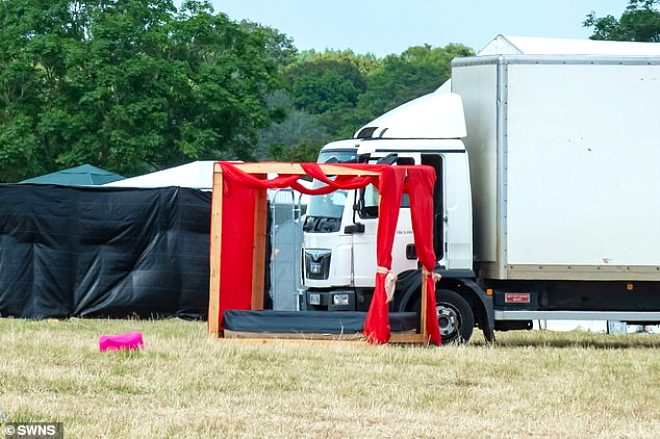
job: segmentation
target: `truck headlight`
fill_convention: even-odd
[[[333,305],[349,305],[349,294],[334,294],[333,297]]]
[[[311,305],[319,305],[321,304],[320,295],[319,293],[310,293],[308,296],[308,303]]]

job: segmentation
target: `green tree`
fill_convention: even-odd
[[[195,159],[253,159],[258,129],[269,125],[275,115],[266,106],[266,98],[280,84],[278,63],[291,58],[294,50],[287,38],[274,30],[247,23],[235,23],[222,13],[214,13],[208,2],[186,1],[178,12],[170,0],[0,0],[0,181],[13,181],[40,173],[87,162],[127,175],[131,175]]]
[[[250,34],[262,45],[269,60],[280,68],[288,66],[295,62],[298,52],[293,43],[291,38],[276,29],[258,24],[247,20],[241,20],[240,25],[241,29]]]
[[[660,4],[660,0],[630,0],[628,5],[619,19],[611,15],[607,15],[603,17],[596,17],[593,11],[587,15],[586,19],[583,23],[583,27],[593,28],[593,33],[590,38],[596,40],[636,41],[641,42],[660,42]]]
[[[271,95],[268,100],[268,106],[273,109],[277,108],[285,112],[287,117],[279,122],[275,122],[270,126],[259,131],[259,137],[257,154],[258,158],[263,159],[282,161],[316,161],[319,149],[331,139],[319,116],[295,109],[291,102],[290,96],[283,90],[278,90]]]
[[[321,52],[307,51],[300,54],[295,62],[286,68],[284,74],[287,84],[286,91],[289,95],[292,106],[289,110],[295,119],[295,123],[299,126],[302,120],[307,125],[313,122],[321,125],[327,134],[327,139],[312,136],[302,137],[290,145],[293,147],[300,141],[306,145],[307,150],[315,150],[329,139],[333,139],[352,136],[358,124],[355,119],[355,113],[360,95],[366,91],[366,74],[378,67],[378,60],[372,55],[357,55],[350,51],[329,51]]]
[[[0,1],[0,181],[11,181],[24,177],[26,168],[38,173],[48,169],[46,155],[57,146],[44,141],[44,134],[56,129],[57,119],[63,115],[57,111],[55,101],[59,100],[58,91],[66,86],[63,79],[65,69],[62,53],[80,31],[78,23],[71,18],[65,1]],[[71,23],[68,28],[63,23]]]
[[[288,109],[290,120],[264,132],[269,133],[285,131],[298,134],[287,143],[275,142],[270,138],[270,144],[279,147],[281,152],[285,153],[299,143],[305,146],[305,151],[313,151],[329,140],[352,137],[357,129],[379,115],[407,101],[433,91],[450,77],[450,62],[454,57],[475,55],[471,48],[458,44],[450,44],[442,48],[433,48],[427,45],[411,47],[399,55],[391,55],[381,60],[371,55],[356,55],[350,51],[303,52],[299,54],[297,62],[286,68],[285,75],[288,84],[287,88],[293,107]],[[319,136],[304,136],[305,129],[314,132],[314,123],[319,123],[327,133],[327,139],[319,144]]]
[[[380,68],[374,71],[367,79],[367,91],[359,97],[359,109],[364,116],[375,117],[403,103],[420,96],[431,92],[436,89],[450,77],[451,71],[451,60],[456,57],[474,55],[474,50],[459,44],[450,44],[442,48],[433,48],[429,45],[410,47],[399,55],[390,55],[384,58]]]
[[[357,102],[358,97],[366,88],[366,83],[357,66],[353,63],[346,61],[319,58],[295,64],[288,71],[286,75],[290,82],[290,94],[294,105],[297,109],[307,111],[313,114],[322,114],[334,108],[341,106],[354,106]]]
[[[355,54],[351,49],[343,50],[337,50],[327,49],[322,52],[318,52],[312,49],[298,53],[298,61],[301,63],[305,62],[324,61],[335,61],[341,63],[346,63],[354,65],[362,76],[366,76],[379,67],[380,61],[374,54]]]

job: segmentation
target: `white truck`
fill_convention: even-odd
[[[321,150],[318,161],[349,161],[432,165],[437,171],[434,205],[435,249],[442,279],[437,286],[439,324],[444,340],[468,340],[475,326],[482,329],[487,340],[494,339],[494,330],[529,329],[535,319],[617,320],[650,324],[660,322],[660,56],[498,55],[455,59],[452,65],[451,93],[433,93],[398,107],[359,130],[353,139],[330,143]],[[374,188],[311,198],[304,228],[304,308],[334,311],[368,309],[373,287],[378,198]],[[400,274],[392,310],[405,311],[419,307],[419,276],[408,276],[418,269],[407,202],[403,199],[393,255],[393,269]]]

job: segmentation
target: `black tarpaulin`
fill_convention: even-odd
[[[173,187],[150,189],[65,187],[33,185],[0,185],[0,315],[27,318],[70,317],[123,317],[127,316],[205,318],[208,306],[210,194],[192,189]]]

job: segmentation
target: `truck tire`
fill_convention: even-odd
[[[474,314],[467,300],[452,290],[444,289],[438,289],[436,292],[436,307],[438,314],[438,321],[443,344],[467,344],[472,334],[474,326]],[[419,299],[416,304],[415,309],[419,311]]]

